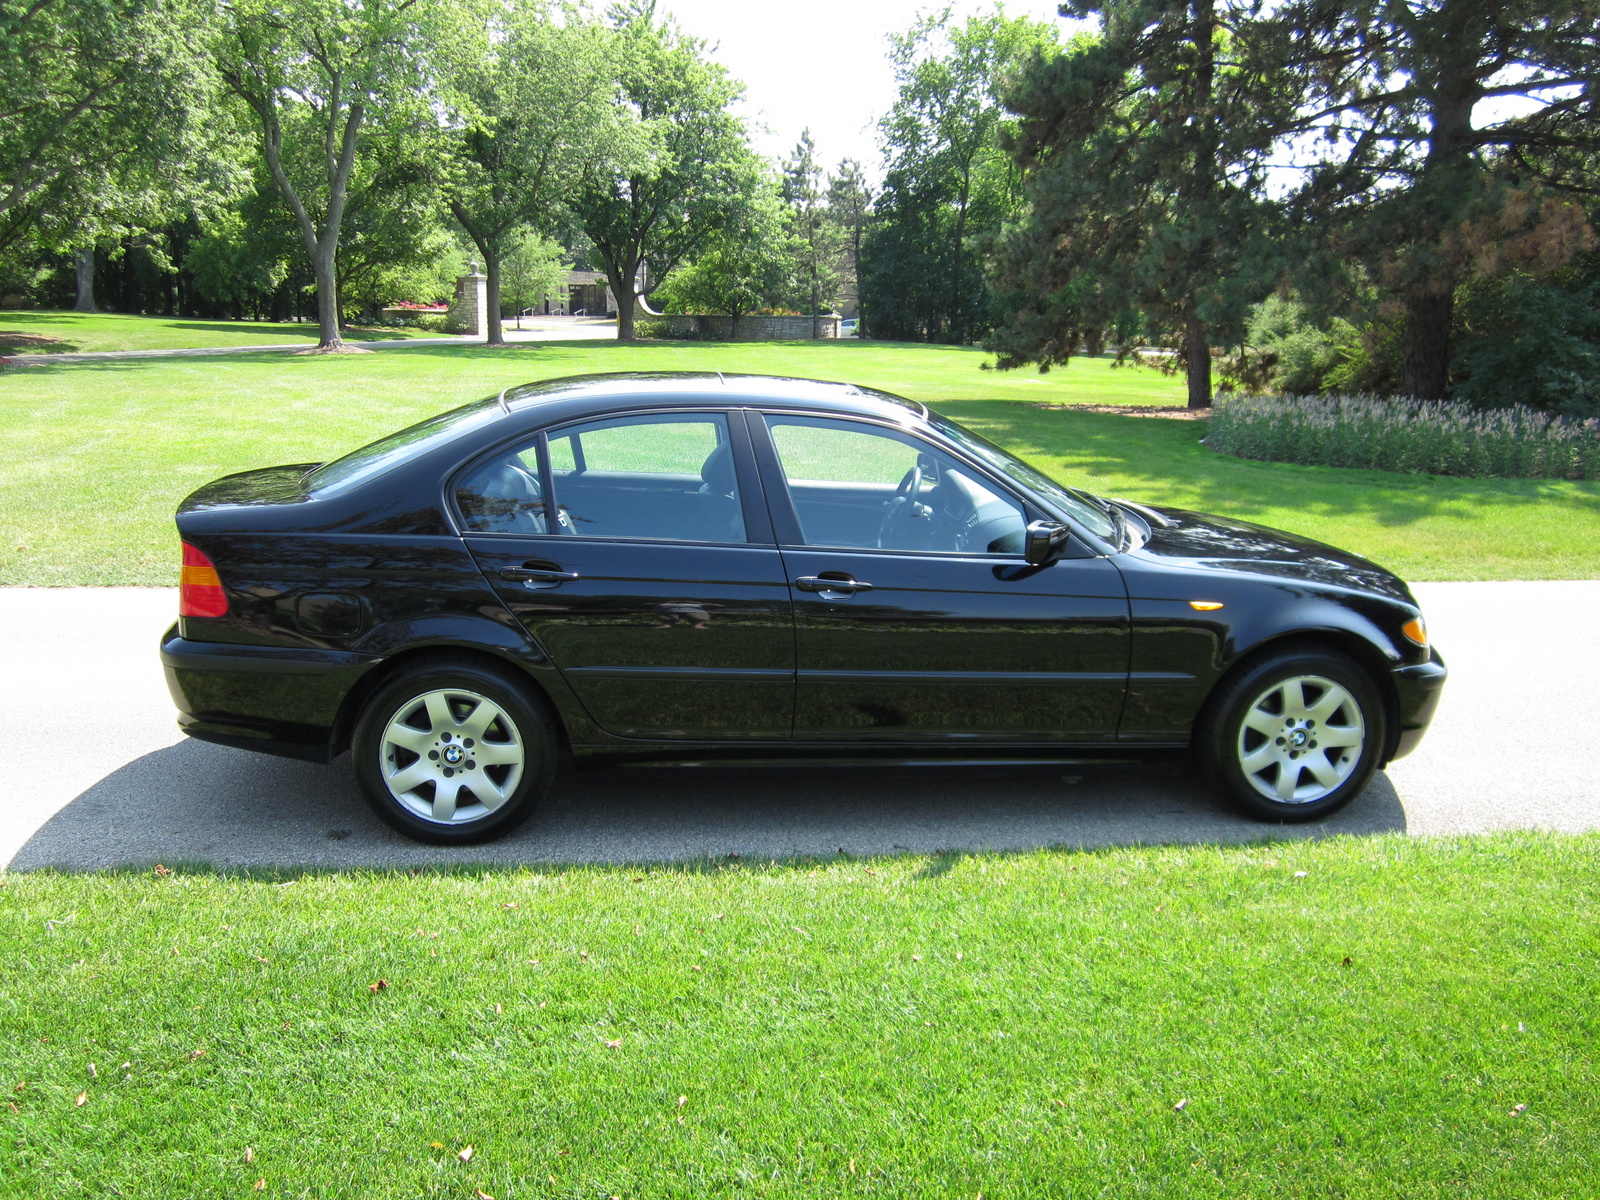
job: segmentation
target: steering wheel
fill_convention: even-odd
[[[919,505],[916,497],[920,495],[923,478],[923,469],[920,461],[903,476],[886,508],[877,537],[877,548],[906,549],[911,548],[893,544],[909,524]]]

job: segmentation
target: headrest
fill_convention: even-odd
[[[706,459],[701,470],[701,476],[709,492],[721,495],[732,495],[736,489],[736,481],[734,461],[730,442],[724,441],[715,448]]]
[[[533,501],[541,499],[541,491],[537,478],[526,470],[506,460],[502,460],[481,473],[477,482],[482,494],[510,500]]]

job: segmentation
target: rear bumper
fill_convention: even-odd
[[[1431,649],[1429,662],[1399,668],[1393,671],[1398,705],[1398,735],[1389,761],[1404,757],[1413,751],[1423,737],[1436,710],[1448,672],[1442,658],[1436,649]]]
[[[327,762],[332,756],[341,708],[352,687],[381,658],[345,652],[190,641],[179,636],[176,625],[163,637],[160,652],[167,684],[178,711],[180,728],[191,737],[220,744],[311,761]]]

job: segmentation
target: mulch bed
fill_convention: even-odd
[[[1069,404],[1040,402],[1034,406],[1044,409],[1183,420],[1207,420],[1211,410],[1194,410],[1181,406],[1135,405]]]
[[[0,331],[0,354],[10,354],[46,351],[51,348],[66,345],[64,339],[46,336]]]

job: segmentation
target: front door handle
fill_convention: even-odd
[[[509,582],[523,582],[525,587],[536,591],[557,587],[563,583],[581,578],[577,572],[563,570],[556,564],[534,560],[525,563],[520,567],[501,568],[498,573],[500,578]]]
[[[831,593],[849,594],[873,590],[873,584],[856,580],[840,572],[840,577],[836,578],[827,576],[805,576],[795,579],[795,586],[804,591],[818,593]]]

